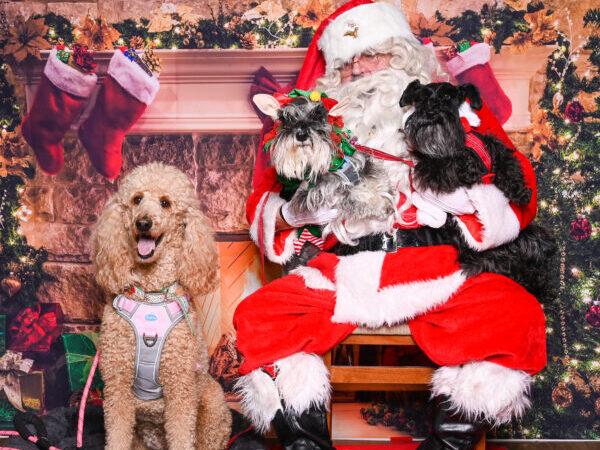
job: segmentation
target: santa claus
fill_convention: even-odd
[[[333,236],[326,240],[326,251],[290,274],[267,285],[242,301],[234,316],[238,347],[244,358],[237,386],[245,413],[260,432],[272,425],[285,449],[332,448],[324,413],[331,397],[328,373],[321,356],[348,336],[358,326],[377,327],[408,322],[415,341],[438,366],[431,381],[432,394],[440,400],[433,433],[421,444],[420,449],[466,449],[475,446],[487,426],[500,424],[522,414],[530,403],[527,396],[532,377],[545,366],[545,318],[539,302],[521,286],[502,275],[485,273],[468,279],[460,269],[453,246],[424,243],[388,246],[390,234],[394,243],[415,242],[410,236],[419,227],[427,224],[432,208],[444,208],[458,216],[458,222],[467,242],[476,250],[485,250],[513,240],[536,215],[535,177],[527,159],[519,155],[527,181],[534,193],[530,204],[520,207],[510,203],[493,184],[477,184],[462,195],[426,199],[419,193],[412,193],[408,165],[398,161],[378,160],[396,184],[397,211],[389,221],[364,221],[344,224],[346,236],[366,244],[367,251],[345,251],[343,257],[327,249],[340,249]],[[296,88],[324,91],[332,98],[350,98],[350,104],[342,116],[360,144],[403,158],[409,157],[402,127],[405,110],[398,105],[404,89],[415,78],[426,84],[442,75],[432,52],[413,36],[403,12],[390,3],[354,0],[341,7],[321,24],[308,51]],[[246,206],[251,236],[272,262],[283,264],[293,256],[298,227],[308,224],[325,224],[336,218],[336,211],[322,209],[309,216],[297,214],[279,194],[281,187],[273,168],[265,170],[262,183],[251,195]],[[507,145],[514,147],[486,105],[476,113],[465,104],[463,115],[479,133],[493,133]]]

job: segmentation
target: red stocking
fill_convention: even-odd
[[[512,105],[510,100],[506,95],[499,84],[489,64],[490,56],[490,46],[484,43],[477,43],[447,62],[446,68],[451,75],[461,84],[470,83],[474,84],[479,90],[483,99],[501,124],[504,124],[509,118],[512,112]]]
[[[157,78],[150,76],[134,62],[130,60],[120,51],[115,52],[109,64],[108,73],[105,78],[95,104],[89,116],[79,128],[79,138],[86,149],[93,165],[100,174],[109,179],[114,179],[119,175],[122,164],[122,144],[126,133],[135,123],[154,99],[160,87]]]
[[[22,134],[27,143],[33,148],[39,167],[45,172],[51,175],[58,173],[63,165],[63,154],[62,139],[72,123],[76,121],[82,112],[89,96],[97,83],[97,76],[92,73],[85,74],[58,59],[57,50],[52,50],[46,64],[32,105],[22,123]]]

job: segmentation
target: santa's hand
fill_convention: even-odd
[[[427,226],[434,228],[440,228],[446,223],[447,213],[438,206],[429,202],[418,192],[412,192],[411,198],[413,205],[417,208],[416,217],[417,221],[420,225]]]
[[[476,209],[465,188],[461,187],[450,193],[435,193],[430,190],[419,190],[417,187],[417,192],[413,193],[411,198],[414,199],[416,194],[417,201],[423,201],[435,206],[444,211],[456,216],[475,213]]]
[[[338,214],[338,210],[327,207],[322,207],[314,211],[297,211],[292,207],[290,202],[286,202],[281,208],[281,215],[284,221],[290,225],[297,228],[308,224],[321,225],[327,224],[336,218]]]

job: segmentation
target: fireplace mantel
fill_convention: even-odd
[[[163,70],[159,77],[161,88],[154,102],[135,125],[130,132],[143,134],[158,133],[188,133],[257,132],[261,125],[248,100],[249,89],[255,72],[262,66],[270,70],[281,85],[286,85],[300,68],[307,49],[209,50],[156,50],[162,60]],[[536,47],[521,55],[510,54],[509,48],[503,48],[500,54],[493,54],[490,64],[502,86],[513,103],[513,114],[504,127],[509,130],[525,128],[530,124],[528,106],[530,79],[533,73],[543,65],[548,54],[552,51],[552,47]],[[31,104],[49,51],[44,51],[40,61],[29,62],[16,70],[25,82],[28,108]],[[95,52],[95,58],[98,63],[97,73],[102,81],[113,52]],[[93,101],[93,97],[82,118],[86,115]]]

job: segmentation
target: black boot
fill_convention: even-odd
[[[487,427],[486,421],[478,421],[468,422],[458,414],[454,414],[450,409],[450,402],[447,396],[440,396],[439,403],[433,425],[433,433],[424,441],[419,445],[418,450],[468,450],[473,449],[483,436]]]
[[[330,450],[334,449],[329,434],[326,411],[314,408],[310,408],[299,416],[283,412],[282,410],[278,410],[272,423],[279,440],[284,450]]]

